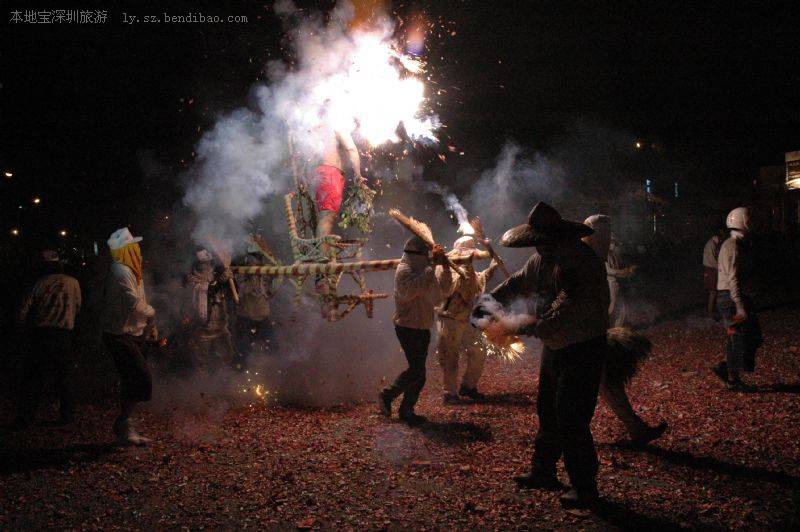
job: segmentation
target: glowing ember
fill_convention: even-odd
[[[521,360],[526,350],[525,345],[516,337],[505,337],[505,340],[512,342],[505,345],[502,343],[495,343],[484,334],[481,336],[487,356],[494,357],[510,362],[515,362]]]

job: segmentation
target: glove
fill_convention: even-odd
[[[434,264],[442,265],[446,265],[448,264],[446,255],[442,246],[437,244],[433,247],[432,252],[432,260]]]

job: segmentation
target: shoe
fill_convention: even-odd
[[[466,386],[462,385],[459,390],[459,395],[467,397],[477,402],[483,401],[487,398],[484,394],[480,393],[476,387],[474,388],[464,387]]]
[[[653,427],[649,427],[643,434],[635,438],[631,438],[630,443],[631,447],[640,448],[645,446],[650,442],[660,437],[664,433],[668,426],[667,422],[662,422],[658,425]]]
[[[597,502],[599,498],[599,495],[596,488],[578,491],[574,487],[560,497],[561,506],[567,509],[584,509],[593,507]]]
[[[388,394],[386,390],[381,390],[383,391],[379,392],[378,401],[380,413],[386,417],[392,417],[392,398]]]
[[[31,419],[19,417],[9,426],[10,430],[23,430],[31,427],[33,423]]]
[[[555,473],[549,474],[535,471],[531,471],[530,473],[514,477],[514,480],[518,486],[518,487],[526,489],[541,489],[549,491],[559,491],[564,487],[558,479]]]
[[[453,405],[460,404],[464,404],[464,402],[457,394],[449,393],[445,393],[443,396],[443,403],[446,404]]]
[[[712,368],[712,372],[724,383],[728,384],[728,379],[727,366],[726,362],[721,362]]]
[[[418,426],[423,424],[427,422],[427,418],[423,416],[412,413],[403,413],[399,414],[399,419],[403,422],[410,426]]]
[[[71,425],[74,421],[74,416],[67,416],[61,415],[57,421],[57,425],[62,426]]]
[[[116,438],[117,445],[124,446],[145,446],[151,442],[151,439],[140,435],[133,429],[129,428],[126,432],[117,434],[117,440]]]
[[[737,378],[730,379],[726,382],[726,386],[728,390],[733,391],[740,391],[745,388],[744,382],[740,378],[736,377]]]

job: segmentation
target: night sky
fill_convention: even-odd
[[[783,152],[800,149],[800,17],[793,3],[738,2],[726,8],[675,2],[586,2],[578,6],[564,2],[482,1],[395,2],[394,7],[405,19],[422,14],[438,28],[427,39],[430,70],[435,86],[448,92],[435,98],[436,108],[448,129],[447,143],[463,149],[470,164],[489,166],[506,139],[513,138],[532,148],[546,150],[579,120],[595,123],[659,145],[664,156],[689,166],[694,179],[720,181],[745,179],[761,165],[782,164]],[[3,235],[21,219],[10,213],[23,203],[23,217],[35,212],[29,201],[35,194],[42,197],[38,223],[48,231],[61,225],[98,239],[146,208],[167,211],[181,197],[176,177],[191,160],[193,145],[219,114],[246,103],[250,86],[264,77],[265,61],[282,56],[280,25],[267,2],[162,2],[127,2],[108,8],[108,23],[90,25],[37,25],[9,23],[11,10],[70,8],[69,3],[13,2],[2,7],[2,90],[0,165],[14,172],[14,178],[2,182]],[[123,14],[160,15],[165,12],[248,16],[248,24],[123,24]]]

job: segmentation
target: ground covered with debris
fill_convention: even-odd
[[[378,417],[374,401],[317,410],[259,405],[237,408],[211,416],[202,412],[144,413],[139,426],[156,440],[149,448],[113,448],[108,430],[114,416],[113,407],[86,406],[74,426],[59,427],[42,424],[22,432],[0,431],[0,529],[205,527],[450,529],[461,528],[718,528],[797,528],[800,524],[800,338],[797,334],[800,310],[780,308],[762,314],[766,342],[747,390],[727,392],[708,369],[720,351],[721,329],[698,318],[664,322],[647,331],[655,349],[629,390],[634,403],[648,422],[668,421],[668,433],[644,450],[631,450],[615,442],[625,437],[621,425],[600,401],[592,426],[601,461],[599,488],[605,502],[594,512],[561,510],[556,493],[518,490],[510,478],[526,469],[536,428],[534,401],[537,384],[536,360],[531,356],[516,364],[493,359],[488,364],[481,388],[490,396],[487,404],[442,407],[439,391],[439,373],[431,357],[429,381],[418,409],[431,423],[416,429]],[[0,422],[10,422],[10,406],[5,404]]]

